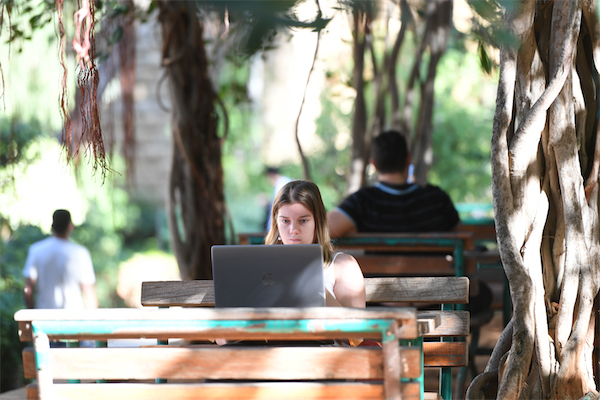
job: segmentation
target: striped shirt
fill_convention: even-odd
[[[422,186],[415,184],[394,185],[378,182],[375,186],[363,188],[347,197],[336,209],[352,221],[359,232],[414,232],[451,231],[460,221],[458,214],[449,196],[437,186],[430,185]]]

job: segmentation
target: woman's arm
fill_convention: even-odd
[[[343,306],[348,307],[357,307],[362,308],[366,307],[366,299],[364,278],[359,265],[355,258],[347,254],[340,254],[336,257],[333,265],[335,277],[334,293],[338,302]]]

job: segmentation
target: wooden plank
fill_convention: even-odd
[[[146,306],[214,306],[214,286],[212,280],[188,280],[190,281],[152,282],[142,282],[141,299],[141,305]]]
[[[15,312],[15,320],[25,322],[36,321],[78,321],[82,320],[111,321],[164,321],[223,320],[311,320],[315,319],[332,320],[363,319],[387,319],[408,320],[415,319],[412,308],[377,307],[367,309],[343,307],[275,308],[247,308],[197,308],[163,309],[105,308],[81,310],[47,309],[25,309]]]
[[[21,342],[22,341],[33,341],[33,337],[31,325],[30,321],[18,321],[17,319],[19,327],[18,334]]]
[[[366,297],[368,302],[421,302],[445,304],[463,304],[468,303],[469,279],[466,277],[389,277],[387,278],[366,278],[365,283]]]
[[[179,309],[131,310],[119,309],[88,310],[90,315],[78,319],[59,310],[20,310],[14,318],[33,318],[32,314],[38,315],[40,319],[36,324],[43,327],[52,339],[86,339],[105,340],[109,338],[155,338],[159,339],[178,338],[193,340],[208,340],[216,338],[233,339],[250,339],[290,340],[360,337],[380,340],[383,321],[398,321],[402,329],[397,334],[402,338],[415,338],[419,332],[414,309],[386,307],[363,309],[323,307],[311,309]],[[104,319],[111,311],[115,311],[114,319]],[[131,318],[123,319],[126,315]],[[337,310],[339,314],[333,314]]]
[[[37,383],[31,383],[26,386],[26,390],[27,400],[37,400],[39,399],[39,395],[37,385]]]
[[[421,372],[420,365],[420,352],[418,348],[408,347],[402,347],[401,356],[401,365],[402,377],[407,378],[414,379],[419,377]],[[33,347],[26,347],[23,351],[23,366],[25,379],[35,379],[36,375],[35,356]],[[71,369],[72,367],[68,358],[73,356],[64,354],[57,353],[54,348],[51,353],[51,361],[61,364],[67,364],[67,369],[61,373],[69,374],[68,369]],[[193,360],[194,363],[198,363],[198,366],[193,366],[197,370],[202,368],[203,360]],[[152,376],[149,371],[145,371],[147,376],[143,379],[152,379],[158,377],[158,375]],[[93,349],[78,349],[79,351],[84,350],[88,352]],[[111,352],[119,349],[109,349]],[[108,354],[105,349],[103,354]],[[80,373],[80,370],[75,373]],[[70,351],[74,349],[67,349]],[[97,377],[91,378],[96,379]]]
[[[281,388],[276,394],[277,387],[268,388],[264,384],[262,388],[248,391],[251,396],[260,390],[260,399],[270,400],[266,396],[271,394],[271,399],[283,396],[287,399],[298,399],[307,398],[328,400],[337,398],[350,399],[383,399],[383,392],[381,383],[340,383],[335,386],[331,385],[325,388],[317,388],[311,389],[307,387],[300,389],[290,387],[288,392],[283,393]],[[83,384],[87,386],[77,391],[79,395],[86,389],[85,398],[89,400],[106,399],[102,396],[117,398],[122,395],[117,391],[122,390],[129,395],[128,399],[146,399],[151,400],[155,397],[133,397],[134,393],[143,388],[132,390],[131,386],[137,384],[119,384],[114,388],[107,389],[105,384],[102,389],[98,389],[97,385]],[[212,384],[212,387],[205,388],[197,384],[198,388],[190,388],[190,391],[201,392],[202,399],[215,400],[235,399],[237,388],[231,386]],[[416,381],[401,384],[402,400],[420,400],[420,386]],[[170,393],[165,393],[167,387],[154,385],[146,385],[161,392],[156,394],[157,398],[161,396],[168,396],[163,398],[176,398]],[[27,388],[28,400],[37,400],[37,384],[29,384]],[[176,397],[181,400],[192,399],[196,400],[195,394],[184,392],[185,388],[177,387],[178,394],[185,393],[185,397]],[[424,400],[442,400],[437,393],[425,393]],[[336,392],[345,397],[334,397]],[[154,396],[153,392],[148,396]],[[82,397],[74,397],[78,400]],[[311,393],[316,395],[311,397]],[[255,399],[257,397],[249,397]],[[237,398],[240,398],[238,393]]]
[[[431,302],[451,304],[468,303],[469,280],[465,277],[449,277],[399,277],[365,278],[366,297],[368,302]],[[214,288],[211,280],[195,280],[191,281],[174,281],[142,282],[141,305],[148,306],[170,307],[177,306],[214,306]]]
[[[55,349],[51,352],[55,379],[132,379],[139,380],[155,378],[198,379],[299,380],[338,379],[356,379],[360,377],[368,379],[383,379],[382,350],[335,347],[260,347],[244,348],[227,346],[203,348],[173,348],[166,346],[152,348]]]
[[[398,326],[392,326],[393,330],[387,332],[387,334],[382,343],[383,361],[384,389],[385,398],[391,400],[401,400],[400,395],[401,364],[399,347],[399,343],[392,331],[398,330]]]
[[[22,356],[24,373],[24,377],[27,379],[36,379],[36,373],[35,358],[34,347],[29,347],[24,348],[22,352]]]
[[[447,311],[425,310],[423,311],[418,311],[417,316],[424,319],[439,317],[440,321],[439,325],[434,329],[429,332],[423,334],[424,337],[449,337],[468,336],[470,331],[470,313],[467,311]]]
[[[365,277],[394,276],[405,276],[409,275],[424,276],[454,276],[455,272],[453,259],[450,257],[449,259],[444,256],[427,256],[405,255],[399,254],[395,255],[375,254],[363,254],[361,255],[349,253],[355,257],[360,266]]]
[[[416,382],[403,382],[400,388],[403,400],[421,400],[421,392],[420,383]]]
[[[90,400],[120,399],[159,400],[169,399],[188,400],[244,400],[254,399],[269,400],[294,399],[301,400],[305,399],[322,400],[342,399],[369,400],[384,400],[382,382],[328,382],[324,383],[304,382],[290,382],[270,383],[187,383],[167,384],[129,383],[107,384],[55,384],[54,387],[57,397],[66,399],[79,400],[83,399]],[[416,384],[412,383],[402,384],[408,394],[414,393]],[[32,396],[36,389],[35,385],[31,385]],[[407,399],[416,399],[412,396]]]
[[[466,342],[423,342],[424,360],[424,367],[462,367],[468,365],[468,347]]]
[[[495,225],[493,221],[489,223],[479,224],[471,224],[465,223],[461,224],[460,229],[463,231],[472,232],[474,240],[477,241],[485,240],[496,241],[496,234]]]
[[[381,349],[331,347],[298,347],[294,348],[272,347],[215,347],[209,348],[164,346],[148,348],[82,348],[52,349],[49,356],[53,371],[53,379],[105,379],[112,380],[123,379],[143,380],[159,378],[184,380],[195,379],[299,380],[306,379],[383,379],[383,357]],[[400,353],[399,365],[405,378],[416,378],[420,376],[420,351],[416,348],[403,347]],[[24,370],[29,379],[35,378],[35,358],[32,351],[23,354]]]

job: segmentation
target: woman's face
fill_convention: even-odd
[[[315,220],[312,212],[300,203],[294,203],[281,206],[277,215],[277,224],[280,237],[284,245],[293,244],[310,244],[314,243],[315,231]]]

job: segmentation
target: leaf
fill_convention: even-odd
[[[480,42],[478,46],[479,59],[482,67],[484,71],[488,74],[491,74],[493,67],[492,63],[483,44]]]
[[[123,4],[117,4],[112,10],[110,14],[111,17],[115,17],[121,15],[123,15],[129,13],[130,10],[129,7]]]
[[[498,16],[497,8],[495,3],[490,1],[474,0],[469,0],[468,2],[472,9],[480,16],[484,19],[488,21],[492,21]]]
[[[118,26],[114,32],[112,34],[109,40],[110,45],[111,44],[114,44],[118,42],[122,39],[124,32],[122,26]]]

